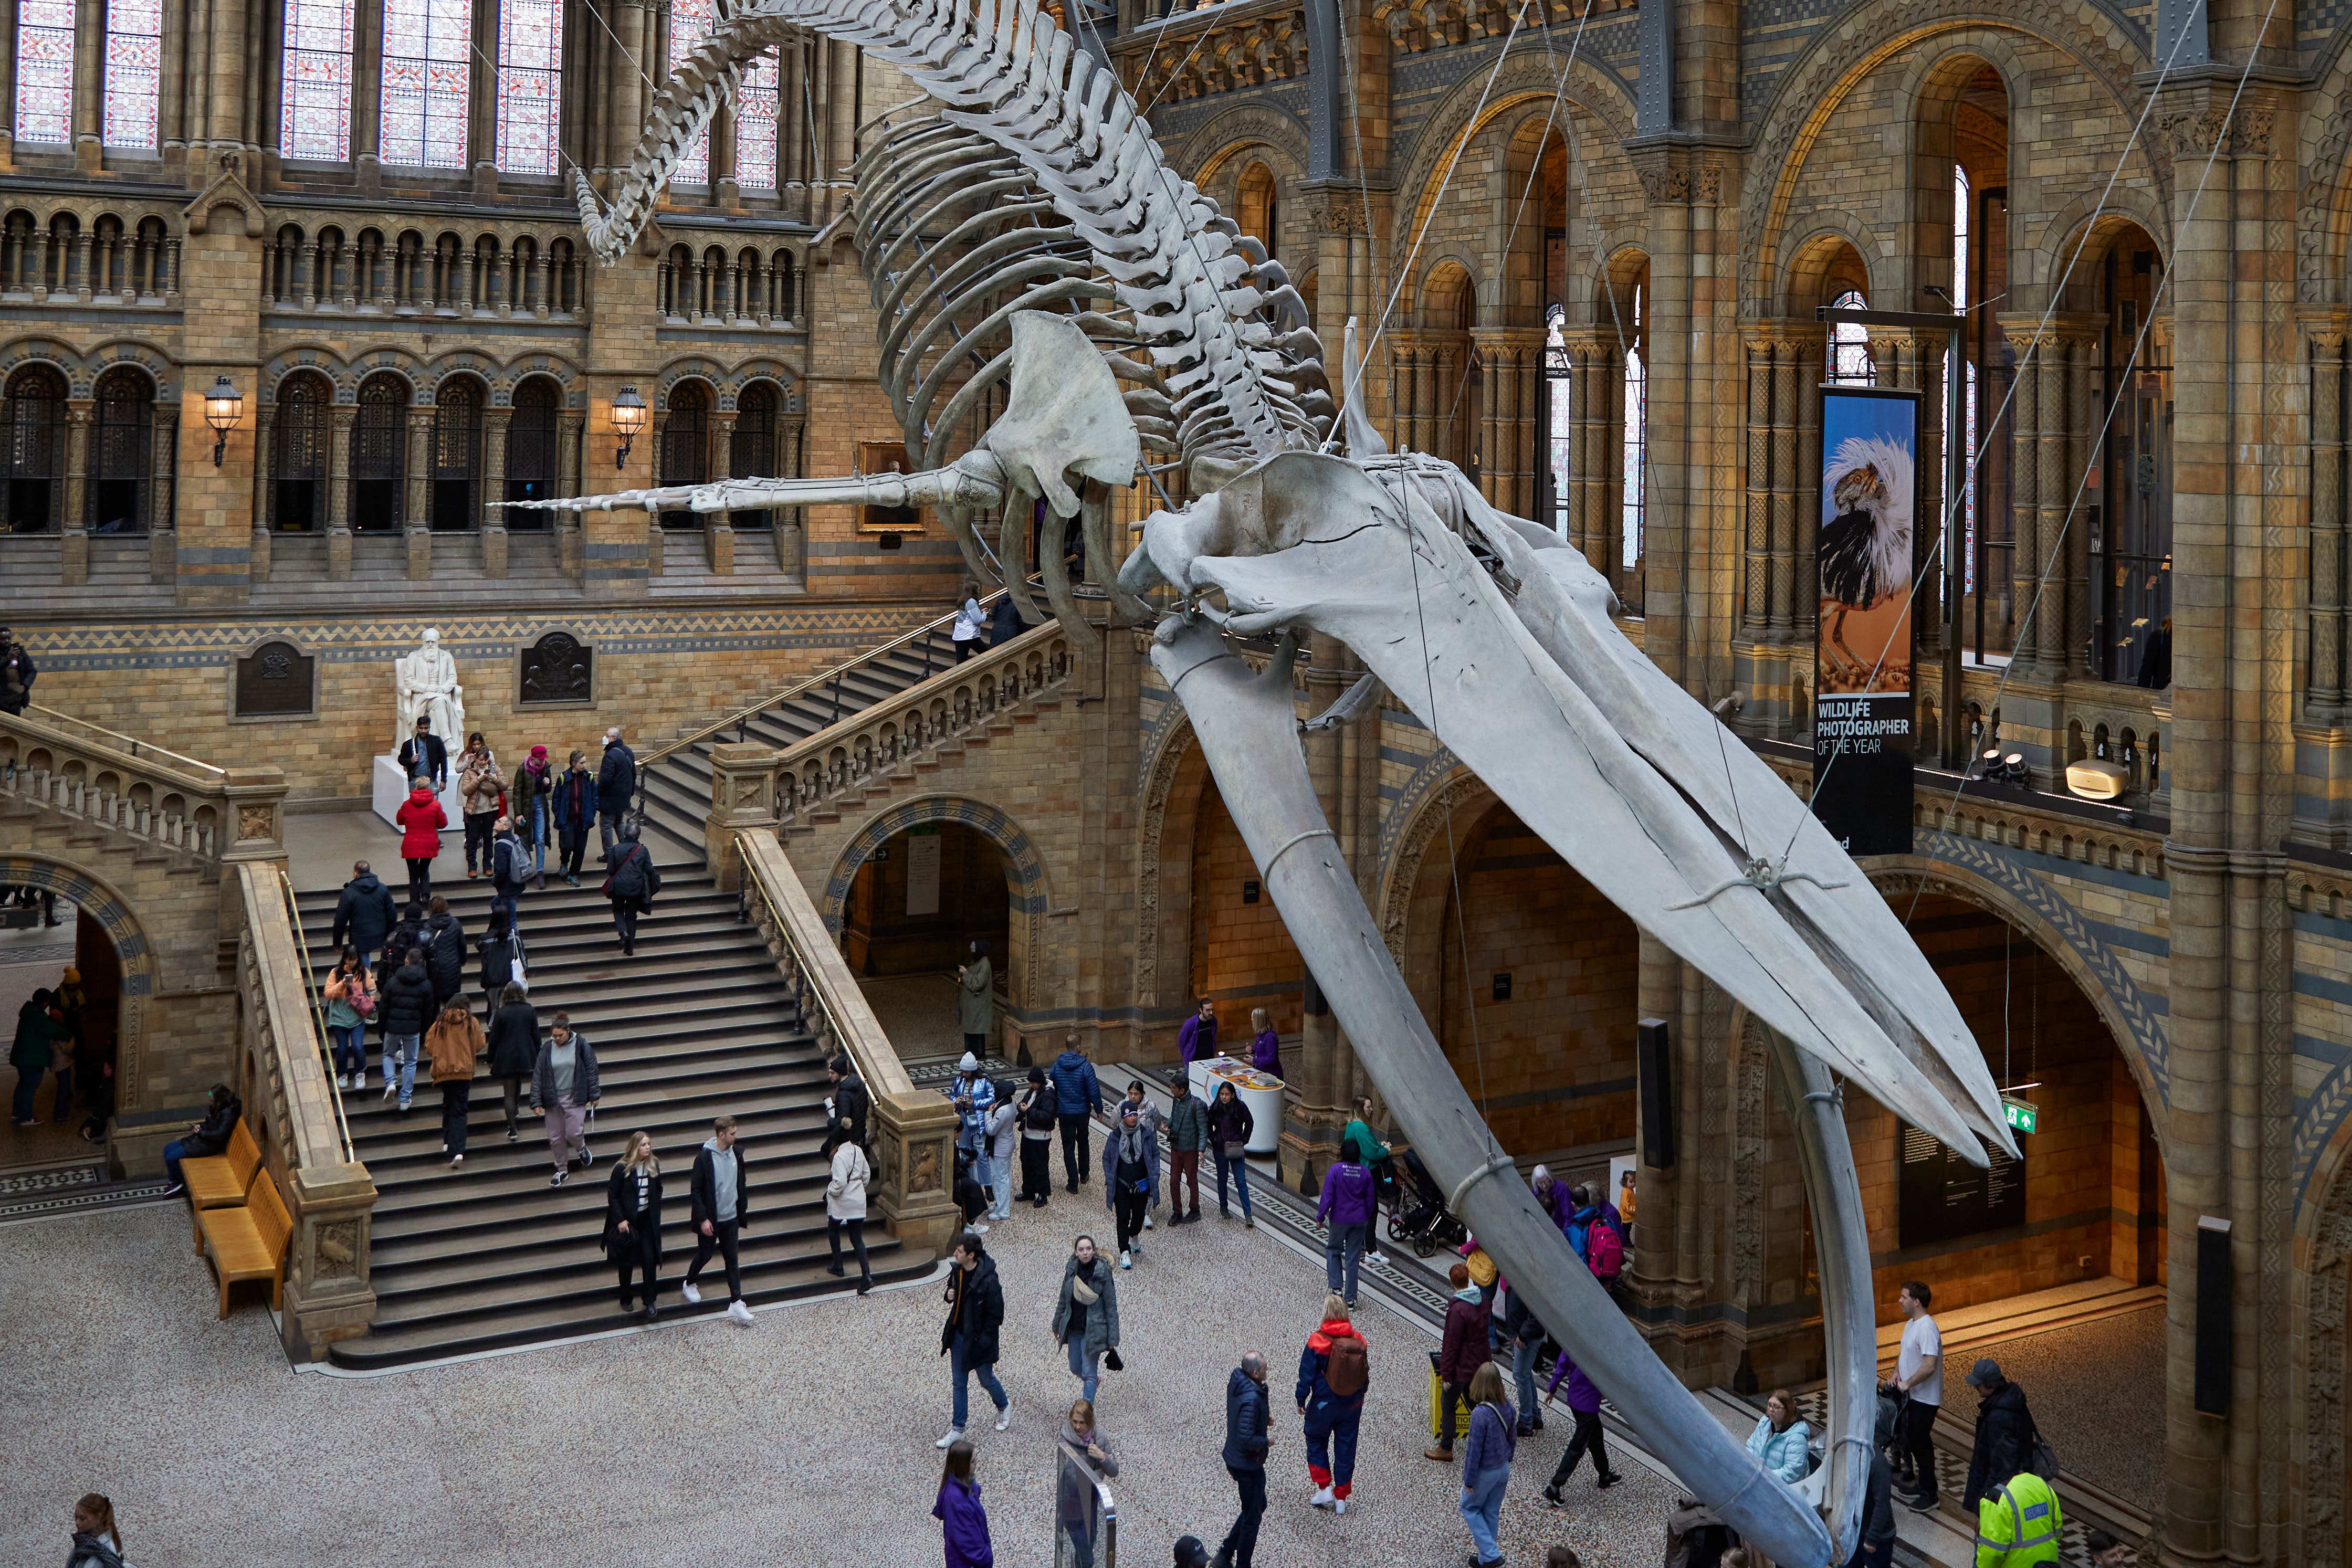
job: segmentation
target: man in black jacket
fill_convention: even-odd
[[[829,1125],[863,1149],[867,1149],[867,1122],[871,1098],[862,1079],[855,1073],[851,1059],[845,1053],[837,1053],[827,1061],[826,1070],[831,1091],[827,1104]]]
[[[596,779],[600,829],[604,852],[609,858],[618,828],[628,810],[635,793],[636,767],[634,753],[623,743],[621,728],[614,727],[607,730]]]
[[[31,688],[38,672],[23,645],[16,641],[10,629],[0,625],[0,711],[20,716],[29,702]]]
[[[461,923],[449,910],[446,898],[436,895],[430,901],[430,913],[420,943],[425,953],[427,968],[435,995],[436,1013],[463,989],[467,944]]]
[[[1265,1359],[1255,1350],[1244,1355],[1238,1367],[1229,1375],[1227,1391],[1227,1432],[1222,1457],[1239,1490],[1240,1513],[1214,1557],[1215,1568],[1252,1568],[1254,1552],[1266,1504],[1265,1462],[1271,1443]]]
[[[744,1156],[736,1145],[737,1122],[731,1115],[716,1117],[713,1134],[697,1153],[690,1186],[690,1223],[696,1238],[696,1252],[680,1288],[688,1303],[698,1303],[701,1298],[697,1281],[716,1248],[724,1260],[730,1295],[729,1316],[746,1328],[755,1321],[742,1295],[738,1241],[740,1228],[748,1222],[748,1190]]]
[[[1998,1363],[1988,1357],[1978,1361],[1965,1380],[1980,1396],[1963,1510],[1971,1518],[1988,1491],[2028,1468],[2035,1428],[2021,1386],[2005,1379]]]
[[[355,862],[352,879],[343,886],[334,919],[330,941],[340,949],[347,936],[362,959],[373,968],[398,919],[394,897],[373,873],[368,861]]]
[[[434,985],[426,970],[424,947],[411,947],[400,967],[383,979],[379,1005],[383,1047],[384,1098],[398,1097],[398,1108],[404,1113],[410,1106],[422,1036],[438,1011]]]
[[[447,758],[445,741],[431,733],[429,719],[421,717],[416,721],[414,736],[403,744],[396,757],[404,775],[413,784],[421,779],[429,780],[431,789],[437,796],[447,788]]]
[[[963,1437],[969,1411],[969,1376],[975,1374],[997,1407],[998,1416],[993,1428],[1001,1433],[1009,1427],[1009,1398],[993,1370],[998,1358],[1000,1332],[1005,1308],[995,1261],[985,1255],[981,1237],[967,1231],[957,1238],[945,1299],[949,1308],[940,1340],[940,1354],[950,1355],[953,1384],[952,1427],[934,1446],[944,1450]]]

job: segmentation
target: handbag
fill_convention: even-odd
[[[1125,1364],[1115,1345],[1107,1349],[1103,1360],[1103,1366],[1108,1370],[1116,1372],[1125,1370]]]
[[[2033,1427],[2026,1449],[2024,1469],[2055,1486],[2060,1473],[2060,1465],[2053,1448],[2040,1432],[2037,1422]]]

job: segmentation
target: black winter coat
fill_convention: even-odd
[[[197,1128],[181,1139],[183,1156],[216,1156],[226,1151],[232,1138],[235,1126],[241,1114],[241,1103],[233,1096],[227,1101],[208,1110],[206,1117]]]
[[[1227,1430],[1222,1458],[1230,1469],[1244,1470],[1262,1469],[1270,1446],[1270,1427],[1267,1388],[1237,1366],[1229,1375],[1227,1393]]]
[[[1245,1146],[1254,1133],[1254,1115],[1237,1095],[1231,1103],[1223,1103],[1213,1101],[1209,1108],[1208,1122],[1210,1140],[1213,1145]]]
[[[391,894],[372,873],[352,878],[341,891],[330,940],[339,948],[349,936],[350,944],[365,955],[380,951],[398,920],[398,912]]]
[[[1003,1298],[994,1259],[983,1256],[971,1270],[952,1269],[945,1297],[950,1310],[941,1330],[940,1354],[948,1354],[959,1327],[963,1332],[966,1344],[965,1365],[974,1368],[994,1365],[998,1358],[1000,1332],[1004,1312]],[[964,1302],[961,1315],[956,1308],[960,1292]]]
[[[641,1210],[635,1208],[636,1183],[627,1166],[616,1159],[608,1181],[608,1205],[602,1244],[608,1256],[624,1247],[646,1247],[650,1237],[650,1255],[657,1262],[661,1256],[660,1236],[663,1186],[661,1176],[654,1173],[648,1186],[646,1207]],[[616,1230],[623,1220],[630,1223],[631,1234],[624,1239]]]
[[[1964,1503],[1965,1509],[1972,1514],[1983,1496],[2025,1469],[2034,1427],[2021,1385],[2007,1382],[1983,1399],[1979,1411]]]
[[[385,977],[381,987],[378,1013],[385,1036],[422,1035],[436,1014],[436,995],[431,978],[422,967],[404,965]]]
[[[494,995],[513,979],[515,967],[519,962],[527,965],[526,950],[520,933],[510,929],[503,938],[486,933],[475,944],[480,956],[479,977],[482,988]]]
[[[382,960],[376,966],[379,976],[387,976],[399,967],[407,951],[421,944],[424,933],[424,920],[402,918],[386,939]]]
[[[610,867],[608,896],[617,903],[633,903],[641,907],[648,905],[659,881],[650,855],[640,841],[616,842],[606,857]]]
[[[624,814],[635,791],[636,765],[634,754],[625,745],[616,742],[604,748],[597,770],[596,780],[599,809],[603,815],[617,818]]]
[[[529,1077],[536,1065],[539,1046],[536,1010],[527,1001],[500,1007],[493,1017],[486,1035],[489,1075],[495,1077]]]
[[[461,924],[454,915],[445,914],[433,916],[426,924],[424,940],[426,950],[426,968],[436,990],[445,995],[453,994],[462,984],[467,943]]]
[[[716,1221],[715,1177],[714,1162],[719,1157],[731,1158],[735,1165],[737,1224],[747,1227],[750,1217],[748,1181],[744,1157],[740,1144],[721,1156],[706,1145],[698,1149],[690,1182],[690,1223],[698,1229],[705,1220]]]

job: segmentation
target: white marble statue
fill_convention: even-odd
[[[398,714],[394,749],[411,738],[418,717],[429,720],[432,733],[443,741],[453,758],[464,743],[465,712],[454,659],[441,648],[437,628],[425,629],[421,647],[394,660],[394,673]]]

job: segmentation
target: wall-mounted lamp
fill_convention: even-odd
[[[212,457],[216,467],[223,464],[228,433],[241,422],[243,395],[224,373],[219,376],[205,398],[205,415],[207,424],[215,432],[216,440]]]
[[[648,416],[647,405],[635,386],[625,386],[614,399],[612,410],[613,425],[620,439],[615,459],[616,471],[625,468],[635,437],[645,430]]]

